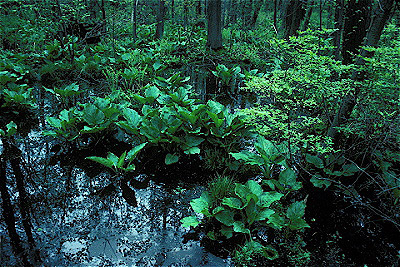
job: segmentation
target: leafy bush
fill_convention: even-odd
[[[216,181],[210,183],[208,190],[203,192],[200,198],[193,199],[190,204],[195,212],[202,215],[204,219],[200,221],[197,216],[184,217],[181,221],[184,227],[196,227],[200,224],[217,224],[216,229],[206,233],[207,237],[214,240],[233,237],[233,235],[242,234],[249,235],[248,240],[252,240],[260,228],[269,227],[276,230],[280,230],[286,228],[292,230],[299,230],[310,226],[303,219],[306,205],[304,201],[297,201],[290,204],[287,208],[283,208],[282,205],[277,205],[286,195],[277,191],[264,191],[262,187],[256,182],[251,180],[244,184],[237,183],[233,184],[227,177],[221,177]],[[246,251],[246,246],[254,246],[255,252],[264,256],[269,259],[273,259],[277,258],[277,251],[270,246],[264,246],[257,242],[253,243],[247,243],[244,248]]]

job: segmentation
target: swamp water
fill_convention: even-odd
[[[93,194],[94,188],[102,188],[107,185],[112,177],[104,172],[100,172],[94,177],[89,177],[85,171],[78,167],[61,166],[60,162],[54,165],[46,165],[49,156],[42,137],[39,132],[32,131],[21,145],[20,149],[25,152],[23,161],[30,164],[34,187],[37,187],[37,192],[32,192],[32,213],[33,229],[37,246],[41,253],[44,266],[213,266],[233,266],[230,260],[218,258],[201,247],[200,242],[192,240],[184,241],[184,235],[190,230],[181,226],[180,219],[190,214],[190,200],[200,195],[204,187],[197,185],[188,185],[186,190],[182,187],[175,188],[151,181],[145,189],[134,189],[137,203],[136,207],[129,205],[122,195],[121,190],[117,189],[109,195],[101,197]],[[9,244],[4,243],[0,248],[2,267],[15,264]],[[8,240],[8,234],[4,223],[0,223],[0,235],[4,241]],[[21,230],[20,235],[24,237]]]
[[[48,129],[44,119],[45,115],[54,116],[51,111],[57,103],[47,98],[41,99],[45,95],[38,95],[41,117],[38,127],[30,132],[27,137],[16,141],[22,154],[28,192],[31,194],[33,232],[44,266],[213,266],[234,266],[230,259],[222,259],[206,251],[197,240],[185,240],[184,235],[189,232],[189,228],[182,228],[180,219],[193,213],[188,202],[194,198],[198,198],[205,187],[199,185],[187,184],[177,189],[167,183],[169,178],[160,177],[160,172],[150,180],[148,186],[142,189],[134,189],[137,206],[129,205],[119,188],[103,198],[92,193],[109,185],[113,178],[106,172],[99,170],[89,174],[82,165],[92,165],[91,170],[100,166],[83,158],[82,154],[78,159],[69,159],[70,155],[58,157],[55,162],[50,163],[54,155],[53,148],[60,145],[53,139],[42,136],[42,130]],[[199,68],[188,67],[181,71],[192,78],[190,82],[195,90],[198,98],[205,102],[210,99],[221,101],[217,96],[221,94],[217,79],[207,67]],[[6,225],[0,221],[0,262],[2,266],[12,266],[16,263],[11,250]],[[231,97],[223,97],[227,105],[234,108],[244,105],[241,94],[236,100]],[[185,177],[180,177],[190,173],[191,163],[185,172],[176,171],[176,180],[191,181],[196,174]],[[10,189],[15,203],[17,195],[14,185],[10,184]],[[21,238],[25,240],[21,224],[17,225]],[[19,209],[15,207],[17,221],[20,221]],[[96,155],[97,151],[91,151],[85,156]],[[8,173],[9,180],[13,181],[12,173]],[[0,153],[4,152],[0,143]]]

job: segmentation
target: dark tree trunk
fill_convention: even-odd
[[[330,1],[329,0],[327,4],[328,6],[327,11],[328,15],[326,23],[326,28],[329,29],[333,27],[334,25],[333,26],[334,20],[331,18],[334,18],[334,14],[335,10],[333,4],[334,6],[334,0],[333,3]]]
[[[186,30],[189,25],[189,6],[187,1],[184,1],[183,6],[184,4],[184,26]]]
[[[278,0],[274,0],[274,8],[273,19],[273,23],[274,29],[278,35],[277,24],[277,8]]]
[[[242,29],[248,30],[249,29],[251,25],[252,11],[253,4],[253,0],[243,0],[242,3]]]
[[[157,23],[155,39],[160,39],[163,37],[164,29],[164,22],[165,8],[165,4],[164,0],[159,0],[157,12]]]
[[[0,157],[0,191],[2,199],[2,204],[3,216],[11,242],[11,246],[16,257],[20,259],[24,266],[31,266],[28,260],[25,252],[21,244],[21,240],[16,230],[16,221],[14,215],[14,210],[12,205],[11,200],[7,187],[6,166],[5,159],[2,157]]]
[[[30,213],[31,210],[29,202],[29,198],[25,188],[24,176],[21,170],[20,163],[20,158],[21,152],[18,148],[14,147],[9,143],[5,140],[4,145],[6,150],[10,151],[9,159],[11,164],[12,169],[15,177],[17,188],[19,194],[18,203],[21,215],[22,220],[22,224],[26,234],[31,251],[34,253],[35,261],[40,263],[40,254],[36,247],[32,232]],[[13,154],[11,151],[16,151]]]
[[[349,0],[347,6],[345,13],[345,17],[343,37],[342,53],[343,59],[343,64],[349,64],[353,63],[353,56],[359,54],[359,50],[361,45],[362,44],[367,32],[369,24],[371,5],[372,4],[371,0]]]
[[[251,21],[251,28],[255,28],[259,14],[260,11],[263,5],[263,1],[259,0],[256,0],[254,7],[254,10]]]
[[[104,0],[102,0],[101,3],[101,7],[102,19],[105,26],[106,23],[106,17],[105,4]]]
[[[200,16],[202,15],[202,9],[201,0],[197,0],[196,5],[196,14]]]
[[[175,1],[173,0],[171,2],[171,19],[173,20],[174,19],[175,11]]]
[[[302,27],[302,31],[303,31],[307,30],[309,26],[310,20],[312,14],[314,2],[314,0],[310,0],[308,3],[307,13],[306,11],[304,22]]]
[[[284,12],[283,24],[284,30],[284,35],[285,39],[289,39],[290,36],[293,36],[297,35],[297,31],[299,30],[301,22],[304,17],[305,13],[305,11],[303,7],[303,2],[300,0],[294,0],[286,2],[286,6]]]
[[[336,30],[333,37],[333,40],[335,48],[335,58],[336,60],[340,60],[341,43],[344,21],[344,0],[336,0],[336,5],[334,22],[334,26]]]
[[[208,46],[212,49],[216,50],[222,48],[222,25],[221,12],[222,14],[221,5],[221,0],[209,0],[208,3],[207,13],[208,15],[208,33],[207,46]]]
[[[135,0],[133,3],[133,7],[131,17],[131,21],[133,29],[133,37],[135,41],[137,38],[137,11],[138,1],[140,0]]]
[[[229,13],[229,17],[228,21],[229,24],[233,25],[237,23],[238,15],[240,9],[239,8],[239,4],[238,6],[237,0],[229,0],[229,5],[228,3],[229,8],[228,13]],[[211,1],[213,0],[209,0]]]
[[[322,22],[323,6],[323,0],[320,0],[319,3],[319,24],[320,24],[319,26],[319,30],[322,30]]]
[[[392,8],[393,8],[394,0],[381,0],[379,4],[375,7],[372,17],[371,24],[365,38],[363,45],[371,47],[377,47],[380,37],[385,26],[391,14]],[[356,84],[354,93],[349,94],[345,96],[342,100],[338,111],[335,116],[333,121],[328,131],[328,136],[332,138],[337,144],[338,138],[338,132],[336,127],[340,127],[341,126],[348,121],[355,106],[360,89]],[[361,57],[357,57],[355,64],[360,67],[366,64],[364,58],[370,58],[373,56],[373,52],[362,49],[360,53]],[[352,74],[351,79],[355,81],[359,81],[363,80],[365,74],[363,71],[355,69]]]

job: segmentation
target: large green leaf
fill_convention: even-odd
[[[249,225],[253,224],[257,218],[259,211],[256,204],[256,200],[255,200],[252,198],[251,198],[248,203],[248,204],[245,209],[246,214],[247,222]]]
[[[222,225],[221,228],[220,233],[221,231],[221,234],[225,236],[225,237],[229,239],[230,238],[233,236],[233,227],[231,226]]]
[[[259,153],[266,155],[269,157],[275,156],[275,155],[279,153],[276,148],[274,144],[270,141],[265,139],[264,137],[260,135],[258,138],[256,144],[255,142],[255,147]]]
[[[108,159],[112,162],[113,162],[114,167],[117,167],[118,161],[119,161],[119,157],[114,154],[115,153],[109,152],[108,151],[107,158]]]
[[[150,98],[155,99],[160,95],[160,91],[156,86],[152,86],[148,88],[147,88],[145,92],[145,94],[146,98]]]
[[[235,221],[233,224],[233,230],[236,232],[241,233],[250,234],[250,230],[246,228],[243,222],[239,221]]]
[[[297,182],[296,179],[297,176],[295,172],[291,169],[288,168],[280,172],[279,179],[279,183],[284,185],[286,189],[297,190],[301,188],[302,186],[301,182]]]
[[[237,160],[242,160],[246,163],[244,164],[255,165],[263,165],[264,163],[263,159],[259,156],[254,153],[251,152],[246,150],[247,151],[244,151],[236,153],[228,153],[231,155]]]
[[[244,203],[247,203],[247,196],[251,194],[251,193],[250,189],[246,186],[239,183],[236,183],[235,186],[235,191],[236,195],[240,197]]]
[[[242,209],[244,207],[242,201],[240,199],[233,197],[226,197],[222,200],[222,204],[235,209]]]
[[[119,158],[117,164],[117,168],[122,168],[124,164],[127,152],[126,154],[126,150]]]
[[[193,154],[199,154],[200,152],[200,148],[196,147],[191,147],[185,150],[184,151],[185,154],[190,154],[188,155]]]
[[[273,202],[278,201],[284,196],[284,194],[274,191],[270,191],[272,192],[265,192],[259,197],[259,201],[257,204],[261,207],[266,208],[270,206]]]
[[[258,197],[262,195],[263,194],[263,190],[261,186],[255,181],[253,180],[249,180],[248,182],[247,180],[246,186],[249,188],[250,192],[254,194]]]
[[[105,114],[93,104],[86,104],[83,111],[83,120],[90,125],[96,125],[100,124],[104,122]]]
[[[114,164],[112,160],[105,158],[94,156],[89,156],[91,157],[87,157],[85,158],[93,161],[94,161],[103,165],[110,168],[113,168]]]
[[[189,217],[185,217],[179,221],[183,222],[182,223],[183,228],[184,227],[188,227],[192,226],[195,227],[199,225],[200,223],[200,222],[196,216],[187,216]]]
[[[179,156],[175,154],[170,154],[168,153],[165,158],[165,164],[168,165],[178,162],[179,158]]]
[[[132,148],[127,154],[126,158],[129,162],[133,160],[140,151],[140,150],[144,148],[147,143],[148,142],[144,143],[143,143]]]
[[[321,177],[320,175],[316,174],[315,176],[314,174],[310,180],[310,181],[314,186],[319,188],[323,188],[323,186],[328,187],[331,185],[331,182],[325,178]]]
[[[227,108],[222,104],[218,102],[211,100],[210,99],[207,103],[207,105],[210,109],[210,111],[216,114],[220,113],[221,112]]]
[[[312,164],[316,167],[322,169],[320,168],[324,168],[324,164],[322,160],[323,159],[321,159],[317,156],[312,155],[308,154],[306,154],[306,160],[307,162]]]
[[[142,121],[142,119],[138,112],[134,110],[129,108],[125,108],[123,111],[123,115],[124,117],[127,121],[130,127],[138,127],[140,122]]]
[[[233,226],[234,222],[234,217],[235,213],[231,211],[227,210],[224,210],[214,215],[216,219],[222,223],[227,226]]]
[[[260,211],[256,216],[255,221],[263,221],[270,218],[275,212],[274,210],[270,209],[264,209]]]
[[[268,220],[268,223],[272,228],[277,229],[282,229],[285,225],[285,218],[281,216],[277,213],[275,213],[271,215]]]
[[[286,214],[287,218],[291,220],[295,220],[303,217],[305,213],[306,204],[305,201],[299,201],[292,203],[288,208]]]
[[[210,215],[209,209],[212,205],[212,201],[208,193],[207,192],[203,192],[201,196],[201,197],[194,199],[191,202],[190,200],[190,204],[193,209],[196,213],[201,213],[209,217]]]
[[[308,223],[303,219],[301,218],[296,218],[298,219],[291,220],[288,225],[288,227],[292,230],[297,230],[302,229],[307,227],[308,228],[310,227]]]
[[[53,117],[46,117],[47,122],[53,127],[57,128],[61,128],[62,127],[61,122],[61,120],[57,118]]]
[[[195,147],[201,144],[205,139],[200,137],[187,135],[185,137],[185,142],[184,144],[188,147]]]

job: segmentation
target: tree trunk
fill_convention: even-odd
[[[305,19],[302,27],[302,31],[303,31],[307,30],[309,26],[310,20],[312,14],[314,2],[314,0],[310,0],[308,3],[308,6],[307,11],[305,15]]]
[[[208,3],[207,13],[208,15],[208,35],[207,44],[211,49],[216,50],[222,48],[222,33],[221,6],[221,0],[209,0]]]
[[[380,37],[385,26],[389,18],[394,4],[394,0],[381,0],[380,4],[376,5],[374,12],[373,11],[372,21],[368,31],[363,45],[370,47],[377,47]],[[332,138],[337,144],[338,138],[338,132],[337,127],[341,126],[348,121],[355,106],[356,102],[360,89],[356,84],[354,93],[350,93],[345,96],[342,100],[338,111],[335,116],[333,121],[328,131],[328,136]],[[358,69],[362,66],[366,64],[364,58],[370,58],[373,56],[373,52],[362,49],[360,53],[361,57],[358,57],[355,63],[359,68],[353,71],[351,78],[354,81],[361,81],[364,77],[365,73]]]
[[[362,44],[367,32],[369,24],[371,4],[371,0],[349,0],[347,6],[345,13],[345,17],[343,37],[342,53],[343,59],[343,64],[349,64],[353,63],[353,56],[359,54],[359,50],[361,45]]]
[[[201,0],[197,0],[196,5],[196,14],[199,16],[203,15],[202,14],[202,9]]]
[[[242,3],[243,4],[242,9],[242,29],[246,30],[250,29],[252,10],[253,4],[253,0],[243,0]]]
[[[319,21],[320,27],[319,25],[319,30],[322,30],[322,22],[323,6],[323,0],[320,0],[319,3]]]
[[[131,21],[133,29],[133,37],[135,41],[137,38],[137,11],[138,1],[140,0],[135,0],[133,3],[133,7],[131,17]]]
[[[341,42],[343,30],[344,20],[344,0],[336,0],[336,5],[334,22],[334,26],[336,30],[334,34],[333,40],[335,48],[335,58],[336,60],[340,60],[341,52],[340,54],[341,48]]]
[[[277,25],[277,5],[278,0],[274,0],[274,8],[273,19],[273,23],[274,29],[276,32],[276,34],[278,34]]]
[[[260,11],[264,3],[260,0],[256,0],[254,10],[251,21],[251,28],[253,28],[254,29],[256,25],[259,14]]]
[[[171,2],[171,19],[174,20],[175,10],[175,1],[173,0]]]
[[[157,23],[155,39],[160,39],[163,37],[164,29],[164,22],[165,8],[165,4],[164,0],[159,0],[159,2],[157,12]]]
[[[297,35],[297,31],[299,30],[302,19],[304,18],[305,12],[302,1],[300,0],[293,0],[291,1],[287,1],[286,5],[284,9],[284,16],[283,21],[284,35],[285,39],[289,39],[290,36],[294,36]]]
[[[184,6],[184,28],[187,29],[189,25],[189,3],[186,1],[185,0],[183,4]]]
[[[229,11],[229,23],[233,25],[236,24],[238,15],[238,5],[236,1],[237,0],[230,0]]]
[[[16,147],[12,147],[12,144],[5,140],[4,144],[5,150],[8,150],[10,155],[9,158],[13,172],[15,177],[17,188],[19,194],[18,201],[18,205],[20,210],[23,228],[24,228],[28,241],[31,250],[34,254],[35,260],[38,264],[40,261],[40,253],[36,248],[36,244],[34,240],[32,232],[30,212],[31,210],[29,202],[29,198],[25,188],[24,176],[21,170],[20,163],[20,159],[21,151]],[[14,153],[10,151],[16,151]]]
[[[28,260],[25,252],[21,244],[21,240],[16,230],[16,221],[14,215],[14,210],[12,205],[11,200],[7,187],[6,167],[5,160],[2,156],[0,159],[0,191],[2,199],[2,204],[3,216],[11,242],[11,246],[15,256],[21,260],[24,266],[31,266]]]

